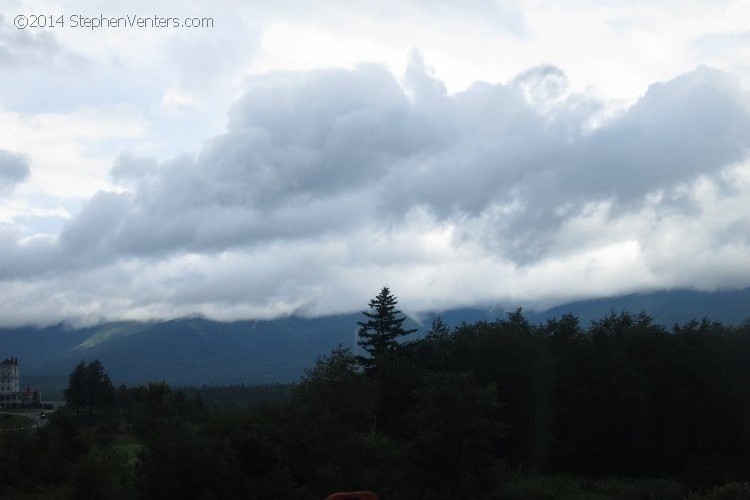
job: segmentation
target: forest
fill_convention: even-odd
[[[585,326],[572,314],[532,325],[520,309],[501,318],[448,328],[439,317],[422,337],[404,327],[404,318],[390,289],[384,287],[361,316],[358,351],[338,348],[317,360],[296,385],[265,388],[222,388],[218,402],[251,396],[246,404],[207,404],[200,390],[174,389],[163,383],[114,388],[100,362],[80,363],[70,373],[65,409],[54,412],[44,428],[0,431],[0,498],[176,498],[321,499],[337,491],[371,490],[383,500],[416,499],[721,499],[750,498],[750,323],[724,325],[704,319],[664,328],[647,315],[615,311]]]

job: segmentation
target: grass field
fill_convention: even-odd
[[[115,450],[123,454],[127,457],[129,465],[137,462],[139,454],[144,445],[133,436],[128,434],[118,434],[113,437],[112,445]]]
[[[15,430],[25,428],[34,427],[34,421],[30,418],[19,415],[15,415],[3,413],[4,414],[0,414],[0,430],[4,431],[9,430]]]

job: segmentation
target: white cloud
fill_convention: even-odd
[[[88,299],[93,311],[166,316],[198,310],[221,317],[264,316],[302,311],[310,315],[348,310],[384,281],[414,297],[411,308],[495,300],[550,303],[562,297],[608,294],[661,285],[710,287],[747,283],[740,273],[727,274],[733,266],[743,266],[750,223],[741,207],[750,191],[743,162],[750,142],[750,112],[744,105],[746,94],[730,75],[704,68],[651,87],[644,97],[620,116],[591,131],[588,124],[601,105],[568,89],[564,73],[553,66],[528,71],[504,85],[479,85],[451,96],[416,55],[401,84],[382,67],[366,66],[351,70],[320,70],[262,75],[249,81],[246,93],[233,107],[226,132],[206,143],[200,153],[158,162],[120,154],[112,171],[114,181],[127,180],[126,192],[100,191],[64,226],[57,239],[25,240],[7,233],[2,276],[7,283],[29,280],[44,286],[127,270],[135,275],[119,285],[107,284],[107,298],[91,299],[92,291],[66,287],[66,302],[56,304],[62,316],[75,315]],[[343,290],[341,300],[327,302],[336,290]],[[683,252],[703,259],[674,259]]]
[[[433,2],[388,0],[374,4],[343,2],[220,2],[201,7],[174,0],[159,5],[138,1],[105,9],[96,1],[79,3],[15,0],[5,12],[0,36],[0,129],[0,149],[13,152],[6,166],[0,156],[0,278],[9,297],[0,307],[0,322],[91,320],[113,317],[169,317],[198,311],[221,318],[266,317],[296,311],[314,315],[357,309],[386,282],[412,310],[497,301],[548,304],[567,298],[673,286],[707,288],[749,285],[748,165],[750,68],[743,56],[748,2],[565,2]],[[202,30],[26,31],[11,29],[12,15],[38,11],[69,14],[212,16],[216,27]]]

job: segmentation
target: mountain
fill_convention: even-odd
[[[24,385],[63,387],[67,382],[67,375],[79,361],[100,359],[115,383],[143,383],[162,379],[173,385],[207,385],[277,383],[295,382],[320,357],[340,344],[353,349],[355,342],[356,322],[362,319],[359,313],[314,318],[290,317],[261,321],[219,322],[200,317],[189,317],[166,321],[136,322],[116,322],[78,329],[60,325],[43,328],[0,328],[0,357],[19,357]],[[584,327],[613,311],[647,312],[665,326],[705,317],[728,324],[737,324],[750,318],[750,289],[709,293],[678,290],[574,302],[540,312],[528,311],[525,316],[533,323],[541,323],[566,313],[577,315]],[[504,309],[482,308],[461,308],[438,313],[448,325],[455,326],[463,322],[490,321],[505,317]],[[421,324],[411,319],[409,327],[426,330],[437,313],[420,314]]]
[[[289,382],[296,381],[306,368],[312,365],[316,358],[341,344],[353,347],[355,327],[359,314],[314,318],[290,317],[266,321],[219,322],[197,317],[182,318],[168,321],[107,323],[91,328],[73,329],[58,325],[41,329],[29,328],[0,329],[0,346],[21,361],[23,374],[37,379],[67,375],[80,360],[100,359],[114,382],[141,383],[162,379],[176,385],[204,385]]]
[[[644,311],[653,316],[655,322],[670,328],[676,323],[681,324],[694,319],[700,320],[704,318],[726,324],[739,324],[750,319],[750,287],[742,290],[706,292],[683,290],[675,290],[633,294],[617,297],[572,302],[543,311],[530,314],[529,319],[536,324],[569,313],[578,317],[583,326],[588,327],[592,321],[600,319],[611,312],[627,311],[633,313]]]
[[[693,319],[700,320],[704,318],[726,324],[739,324],[750,319],[750,288],[741,290],[729,291],[703,292],[684,290],[675,290],[630,294],[622,296],[576,301],[539,311],[524,309],[524,315],[533,324],[545,323],[549,319],[558,318],[564,314],[570,313],[578,317],[581,325],[588,328],[592,321],[601,319],[611,312],[627,311],[635,314],[645,311],[653,317],[655,322],[669,329],[676,323],[682,324]],[[475,308],[454,309],[446,311],[421,314],[422,323],[428,326],[434,317],[439,315],[444,322],[450,326],[457,326],[463,322],[492,321],[505,318],[508,311],[502,308]]]

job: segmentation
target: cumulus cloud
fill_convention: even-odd
[[[233,105],[225,132],[207,142],[199,153],[160,161],[122,153],[110,172],[123,191],[97,193],[65,226],[58,237],[26,241],[8,234],[0,242],[6,251],[0,270],[2,280],[60,280],[63,273],[111,273],[127,268],[138,275],[122,283],[122,292],[109,293],[105,309],[163,315],[191,308],[223,317],[272,315],[301,310],[319,314],[358,306],[339,301],[335,306],[325,298],[341,290],[354,301],[386,282],[427,297],[420,307],[444,303],[457,286],[465,303],[496,298],[532,300],[593,293],[615,293],[645,287],[747,285],[750,277],[730,270],[749,266],[750,222],[745,209],[749,200],[750,113],[748,95],[731,75],[705,67],[650,87],[633,106],[603,123],[604,102],[570,91],[564,71],[551,65],[533,68],[502,84],[479,83],[452,95],[416,53],[401,80],[380,66],[264,74],[250,78],[244,96]]]

